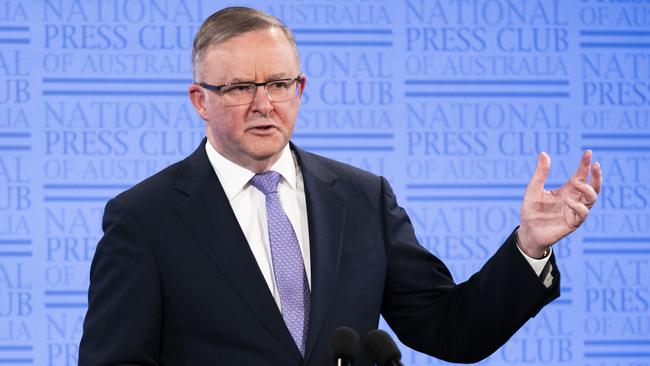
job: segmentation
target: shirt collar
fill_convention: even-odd
[[[221,154],[207,140],[205,149],[209,160],[229,200],[232,200],[247,187],[247,185],[255,173],[245,168],[238,165],[225,157]],[[279,159],[272,166],[269,170],[278,172],[283,178],[280,183],[283,181],[287,183],[291,189],[296,189],[296,180],[297,168],[288,143],[282,151]]]

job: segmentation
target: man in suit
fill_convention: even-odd
[[[443,263],[419,245],[405,211],[398,204],[385,178],[300,150],[290,142],[307,77],[301,74],[296,44],[290,31],[275,17],[249,8],[227,8],[208,17],[197,34],[193,47],[194,83],[188,90],[193,106],[206,124],[207,139],[189,156],[114,198],[106,205],[102,237],[92,263],[89,302],[79,354],[79,365],[330,365],[327,350],[328,335],[338,326],[352,326],[362,334],[377,327],[381,313],[402,342],[415,349],[449,361],[474,362],[490,355],[543,306],[559,295],[559,275],[550,246],[579,227],[596,201],[601,182],[600,166],[591,164],[591,152],[585,152],[574,177],[558,190],[551,192],[543,190],[551,159],[542,153],[521,207],[521,224],[479,272],[463,283],[455,284]],[[356,365],[369,365],[364,357]]]

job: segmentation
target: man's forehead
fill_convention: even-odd
[[[296,75],[288,75],[299,72],[299,63],[295,49],[283,33],[277,29],[247,32],[220,43],[209,46],[201,57],[201,62],[208,72],[215,73],[230,77],[229,82],[235,81],[231,78],[244,78],[248,80],[257,73],[263,72],[265,78],[278,77],[292,77]],[[272,34],[278,30],[281,34]],[[234,72],[241,75],[233,75]]]

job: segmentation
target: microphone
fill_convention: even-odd
[[[349,327],[339,327],[332,332],[330,336],[329,343],[330,355],[336,366],[352,366],[359,352],[359,335],[355,330]]]
[[[380,366],[404,366],[401,361],[401,353],[397,346],[389,334],[382,330],[377,329],[369,332],[364,339],[364,348],[366,353],[371,359],[375,363]]]

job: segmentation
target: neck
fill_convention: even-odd
[[[257,174],[263,173],[269,170],[275,163],[279,159],[279,155],[273,157],[270,159],[261,161],[253,160],[245,164],[233,160],[235,163]]]
[[[227,159],[236,164],[251,171],[256,174],[263,173],[267,171],[278,161],[282,154],[283,150],[280,151],[276,154],[259,159],[255,159],[245,155],[230,154],[227,150],[222,148],[217,144],[213,142],[208,138],[208,143],[220,154]]]

